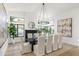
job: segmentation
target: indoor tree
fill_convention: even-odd
[[[11,22],[8,28],[8,30],[10,37],[14,39],[16,35],[16,28],[14,24],[12,23]]]

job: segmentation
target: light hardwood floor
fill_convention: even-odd
[[[79,47],[67,44],[63,44],[63,48],[52,52],[48,54],[45,54],[45,56],[79,56]],[[8,46],[8,48],[6,52],[5,56],[36,56],[32,53],[34,52],[23,54],[21,52],[21,47],[20,43],[15,43],[17,44],[12,45],[14,44]]]

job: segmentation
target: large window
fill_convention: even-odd
[[[15,24],[15,26],[17,31],[16,32],[16,36],[19,37],[23,37],[24,35],[24,25],[22,24]]]
[[[23,37],[24,35],[24,19],[23,18],[15,17],[11,16],[10,19],[10,21],[14,23],[16,28],[16,37]]]

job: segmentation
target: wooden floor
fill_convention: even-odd
[[[45,54],[45,56],[79,56],[79,47],[71,45],[65,44],[63,44],[63,48],[52,52],[48,54]],[[13,44],[8,46],[8,48],[6,52],[5,56],[35,56],[32,51],[32,53],[22,54],[21,51],[21,47],[20,43],[15,44],[13,46]]]

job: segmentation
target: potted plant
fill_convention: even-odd
[[[16,28],[14,24],[12,23],[11,22],[8,28],[8,31],[11,39],[12,38],[13,39],[13,43],[15,43],[14,39],[16,35]]]

